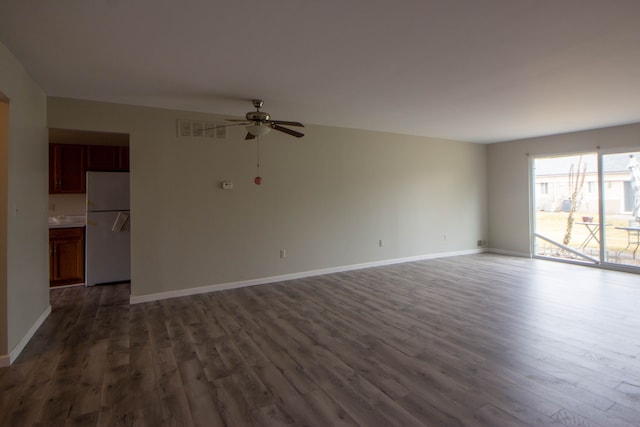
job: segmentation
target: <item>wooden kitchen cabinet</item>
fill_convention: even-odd
[[[68,144],[49,144],[49,193],[58,193],[77,194],[85,192],[86,150],[86,146],[82,145]]]
[[[80,194],[86,192],[86,171],[129,171],[129,146],[63,144],[53,143],[49,145],[49,194]]]
[[[120,147],[103,145],[87,145],[87,162],[86,169],[90,171],[115,171],[119,170],[119,159]]]
[[[87,145],[87,161],[86,170],[91,171],[129,171],[129,147],[125,146]]]
[[[128,172],[130,167],[129,156],[129,147],[127,146],[121,146],[117,148],[119,149],[118,156],[118,170],[122,171],[126,171]]]
[[[73,227],[71,228],[55,228],[49,230],[50,272],[50,287],[82,283],[84,282],[84,227]]]

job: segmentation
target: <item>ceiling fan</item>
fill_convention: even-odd
[[[299,138],[305,135],[300,132],[282,126],[284,125],[289,126],[304,127],[304,125],[298,122],[289,121],[271,120],[271,116],[267,113],[259,110],[263,107],[264,102],[259,99],[253,99],[252,102],[257,111],[246,112],[245,119],[227,119],[228,121],[239,122],[237,125],[246,125],[247,133],[245,140],[249,140],[253,139],[257,136],[262,136],[267,134],[273,129],[290,135]]]

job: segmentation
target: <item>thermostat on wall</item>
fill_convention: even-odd
[[[233,187],[233,183],[230,181],[223,181],[222,184],[222,189],[227,190],[231,190]]]

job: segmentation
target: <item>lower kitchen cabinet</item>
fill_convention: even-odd
[[[84,283],[84,227],[73,227],[71,228],[54,228],[49,230],[50,268],[50,287],[74,284]]]

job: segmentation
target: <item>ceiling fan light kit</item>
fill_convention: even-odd
[[[271,127],[265,124],[259,123],[255,124],[247,125],[246,128],[247,132],[257,137],[263,136],[267,134],[271,131]]]

